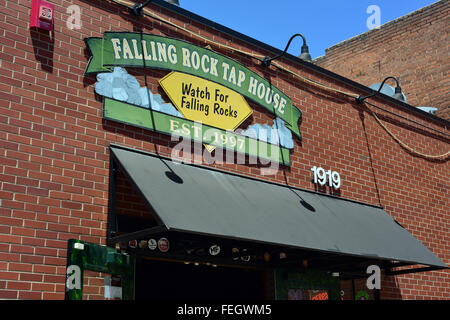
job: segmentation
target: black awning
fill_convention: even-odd
[[[445,264],[390,216],[382,208],[357,202],[228,173],[196,165],[183,164],[154,155],[112,146],[111,151],[114,158],[140,191],[143,196],[152,207],[160,228],[170,231],[255,242],[261,244],[282,246],[288,248],[306,249],[314,252],[331,253],[344,257],[355,257],[369,260],[394,262],[400,265],[423,265],[436,269],[448,268]],[[139,235],[145,235],[144,229]]]

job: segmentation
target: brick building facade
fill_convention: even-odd
[[[386,77],[392,75],[397,77],[410,105],[418,107],[432,107],[437,108],[436,115],[445,119],[450,120],[448,71],[450,62],[449,53],[449,28],[448,21],[450,6],[449,1],[441,0],[414,12],[384,24],[380,28],[371,30],[328,48],[325,55],[317,58],[313,61],[318,65],[360,83],[369,86],[380,82]]]
[[[370,99],[377,108],[357,104],[354,99],[332,90],[336,89],[357,95],[371,92],[366,87],[327,70],[289,55],[279,60],[279,64],[303,77],[322,84],[331,90],[295,78],[289,73],[273,66],[265,68],[256,60],[221,45],[264,56],[275,56],[278,50],[162,1],[153,1],[147,8],[172,24],[163,22],[148,16],[136,17],[122,6],[111,1],[70,1],[54,0],[54,32],[29,28],[31,0],[0,1],[1,62],[0,75],[0,299],[64,299],[66,290],[66,273],[69,238],[101,245],[107,244],[111,196],[115,198],[117,212],[142,217],[147,209],[133,185],[119,174],[115,194],[111,189],[111,144],[170,157],[175,146],[169,135],[106,119],[101,98],[95,92],[96,75],[84,75],[90,56],[84,40],[89,37],[102,37],[106,31],[139,32],[178,39],[203,48],[210,45],[211,50],[232,59],[272,82],[301,110],[300,138],[294,137],[294,146],[290,153],[290,166],[281,166],[273,175],[262,175],[259,165],[226,163],[219,161],[204,166],[325,195],[332,193],[336,197],[368,204],[382,208],[445,264],[450,264],[449,231],[449,122],[432,116],[407,104],[385,97]],[[392,276],[382,273],[380,299],[450,299],[450,275],[447,269]],[[128,72],[168,103],[169,99],[157,82],[170,71],[164,70],[128,68]],[[338,171],[343,181],[338,191],[312,183],[311,169],[314,165]],[[410,89],[421,82],[399,74],[404,90],[411,105],[446,103],[435,95],[428,97]],[[104,298],[103,273],[85,272],[83,298]],[[256,103],[248,100],[254,114],[242,126],[258,123],[272,125],[273,114]],[[67,6],[76,4],[81,10],[81,28],[68,28]],[[361,73],[355,80],[364,83],[378,81],[383,77],[372,72],[368,74],[355,63],[352,74]],[[377,122],[368,108],[372,108],[387,128],[415,152],[408,151],[396,142]],[[341,283],[346,298],[351,299],[351,283],[347,279]],[[441,65],[426,65],[426,70],[444,76]],[[356,49],[346,55],[346,59],[357,59],[358,53]],[[448,8],[448,2],[443,1],[430,8]],[[364,290],[364,279],[356,283],[357,290]],[[442,155],[448,152],[446,157],[431,159],[425,155]],[[399,61],[410,56],[396,51]],[[374,55],[369,66],[374,67],[379,61]],[[189,33],[173,25],[181,26],[194,33]],[[185,158],[194,158],[193,154],[185,154]],[[440,21],[430,24],[439,28]],[[448,58],[441,56],[444,65]]]

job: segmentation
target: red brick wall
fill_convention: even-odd
[[[391,75],[397,77],[409,104],[417,107],[422,106],[436,107],[440,110],[435,114],[450,121],[450,86],[448,72],[450,63],[449,50],[449,15],[450,5],[449,1],[443,0],[385,24],[378,29],[372,30],[338,44],[326,50],[326,54],[314,60],[317,65],[368,86],[380,82],[386,77]],[[388,82],[389,85],[394,86],[394,82]]]
[[[109,275],[100,272],[96,272],[85,269],[83,277],[83,295],[82,300],[105,300],[104,295],[105,288],[104,285],[104,277]]]
[[[51,41],[45,32],[29,30],[28,25],[31,0],[8,1],[0,0],[0,172],[0,299],[64,299],[64,289],[67,239],[72,238],[105,245],[107,218],[109,172],[109,144],[113,143],[170,156],[169,137],[102,119],[102,102],[96,99],[93,87],[96,77],[84,77],[83,73],[89,57],[83,41],[84,37],[101,36],[104,31],[132,31],[135,18],[107,1],[52,1],[55,5],[55,31]],[[290,97],[303,113],[300,129],[303,136],[302,141],[296,140],[290,168],[282,168],[273,176],[261,176],[258,167],[232,164],[215,164],[216,167],[313,190],[310,168],[317,165],[339,171],[342,181],[340,196],[382,206],[410,232],[441,259],[450,265],[449,238],[449,195],[450,168],[447,161],[431,161],[407,152],[388,136],[368,113],[350,100],[301,83],[284,72],[273,69],[265,70],[256,62],[231,51],[213,47],[217,51],[229,56],[264,76],[270,76],[274,84]],[[412,147],[423,153],[441,154],[449,150],[449,131],[442,124],[375,99],[378,105],[419,124],[380,111],[380,116],[391,130]],[[383,277],[381,298],[410,299],[450,299],[450,276],[448,270],[398,277]],[[152,4],[150,8],[173,21],[203,35],[239,48],[262,54],[268,53],[182,17],[178,17]],[[175,37],[203,46],[208,45],[149,18],[140,18],[144,32]],[[310,78],[332,87],[352,91],[350,87],[300,66],[285,62],[289,67]],[[70,31],[66,26],[66,7],[73,3],[79,5],[82,11],[82,29]],[[139,71],[141,86],[144,73],[152,90],[158,90],[157,80],[167,72]],[[252,103],[254,121],[270,123],[271,115]],[[98,298],[101,292],[96,281],[88,291]]]

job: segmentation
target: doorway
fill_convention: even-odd
[[[143,259],[136,260],[135,297],[136,300],[211,300],[217,301],[230,300],[264,300],[265,296],[264,275],[264,271],[255,269],[205,265],[185,264],[181,262],[173,262],[157,260]]]

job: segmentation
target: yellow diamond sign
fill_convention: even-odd
[[[253,111],[248,104],[243,96],[234,91],[216,83],[194,76],[178,72],[172,72],[158,81],[174,105],[186,119],[195,121],[218,128],[233,131],[240,126],[241,123],[251,115]],[[208,148],[212,152],[213,146],[212,149]]]

